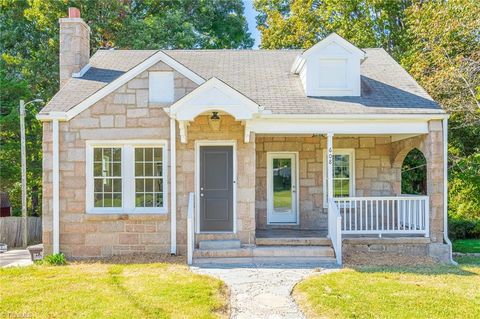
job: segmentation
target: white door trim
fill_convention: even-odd
[[[236,233],[237,231],[237,221],[236,208],[237,204],[236,197],[237,171],[236,140],[196,140],[195,143],[195,187],[195,233]],[[203,231],[203,232],[200,231],[200,175],[200,146],[232,146],[233,150],[232,160],[233,162],[233,232],[229,231],[215,232],[211,231],[207,232]]]
[[[267,212],[267,225],[299,225],[299,194],[300,190],[299,177],[299,152],[289,152],[285,151],[283,152],[267,152]],[[272,169],[272,162],[273,158],[283,155],[293,155],[294,163],[294,169],[295,177],[294,181],[295,185],[294,199],[295,203],[294,203],[296,218],[296,222],[286,222],[284,223],[271,221],[271,215],[273,212],[273,174],[271,173]]]

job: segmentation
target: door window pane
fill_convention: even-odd
[[[272,167],[273,171],[273,198],[274,210],[277,212],[289,212],[292,208],[292,182],[291,177],[292,160],[288,158],[285,159],[277,158],[273,159],[273,163]]]

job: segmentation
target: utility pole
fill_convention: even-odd
[[[21,199],[22,207],[22,217],[24,230],[23,235],[23,246],[27,248],[28,242],[28,234],[27,211],[27,191],[26,162],[26,151],[25,128],[25,121],[26,105],[31,103],[42,102],[44,101],[41,99],[35,99],[25,104],[24,100],[20,100],[20,116],[21,150],[21,189],[22,195]]]
[[[24,100],[20,100],[20,120],[21,142],[21,188],[22,196],[21,200],[22,210],[22,217],[24,229],[23,236],[23,246],[27,248],[28,242],[28,232],[27,215],[26,180],[26,152],[25,129],[25,104]]]

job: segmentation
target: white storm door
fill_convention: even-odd
[[[298,195],[297,188],[297,153],[267,153],[267,220],[268,224],[288,224],[297,223],[297,207]]]

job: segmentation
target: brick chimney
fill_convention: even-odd
[[[60,88],[71,78],[73,73],[78,73],[89,63],[90,51],[90,28],[80,16],[80,9],[72,7],[68,9],[68,18],[59,18],[60,30]]]

